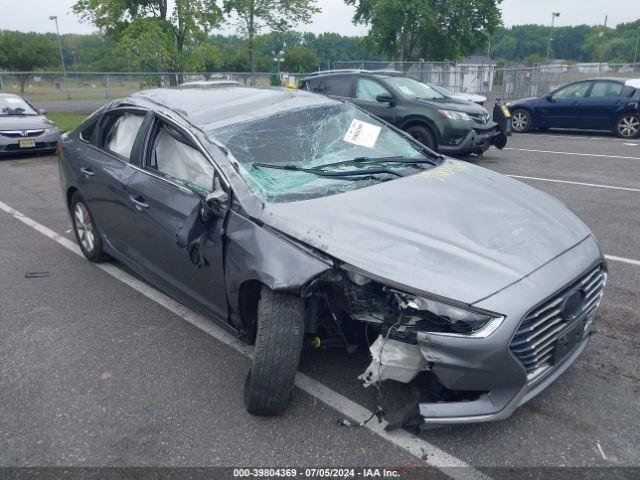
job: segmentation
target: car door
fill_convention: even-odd
[[[358,77],[356,83],[355,97],[352,102],[367,111],[393,124],[396,118],[396,111],[395,102],[391,102],[387,101],[381,102],[377,100],[378,95],[383,95],[388,98],[394,98],[390,91],[379,82],[373,79],[365,77]]]
[[[205,260],[199,265],[193,261],[193,257],[186,248],[179,248],[177,244],[178,230],[188,229],[191,214],[199,217],[204,196],[212,191],[216,170],[189,133],[167,119],[156,116],[146,141],[140,168],[134,175],[130,184],[130,199],[137,211],[137,220],[132,239],[140,253],[138,262],[151,276],[153,281],[187,303],[194,303],[221,318],[227,318],[227,303],[223,269],[222,218],[215,218],[206,224],[204,236],[200,238],[198,251]]]
[[[582,102],[582,110],[587,128],[601,130],[610,130],[615,119],[626,104],[629,99],[622,96],[624,85],[618,82],[602,80],[603,81],[595,81],[588,96]]]
[[[88,125],[80,134],[80,142],[77,142],[77,155],[80,159],[77,175],[80,191],[87,202],[105,242],[116,252],[129,258],[136,256],[131,250],[126,233],[129,229],[133,219],[128,187],[135,170],[131,163],[139,154],[142,143],[142,126],[148,111],[136,108],[120,108],[103,113],[94,124]]]
[[[540,118],[539,125],[547,127],[558,128],[589,128],[584,120],[582,113],[582,109],[584,106],[584,99],[588,94],[593,83],[589,81],[579,82],[566,86],[545,97],[545,102],[540,108],[539,114]]]

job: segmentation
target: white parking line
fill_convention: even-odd
[[[522,179],[555,183],[559,183],[600,188],[616,190],[635,192],[640,192],[640,188],[622,187],[608,185],[587,183],[581,182],[563,180],[535,177],[516,175],[511,175],[507,174],[510,178]]]
[[[585,139],[596,140],[608,140],[616,142],[621,142],[625,140],[614,136],[608,136],[604,135],[600,136],[588,135],[582,135],[578,134],[574,135],[558,133],[556,134],[551,133],[547,134],[537,133],[518,133],[516,138],[533,138],[540,137],[561,138],[565,138],[579,140]]]
[[[419,459],[415,466],[429,466],[437,468],[450,477],[457,479],[486,479],[490,478],[456,457],[451,455],[426,441],[403,430],[397,430],[391,433],[384,431],[387,422],[372,421],[364,425],[367,429]],[[248,357],[252,357],[252,348],[241,342],[228,332],[159,291],[143,282],[112,264],[94,264],[106,273],[124,283],[206,333]],[[296,381],[297,387],[336,410],[341,414],[359,422],[366,420],[371,415],[371,411],[354,402],[318,381],[302,373],[298,373]],[[0,201],[0,209],[76,254],[83,257],[78,245]]]
[[[607,260],[624,263],[640,267],[640,260],[636,260],[623,257],[616,256],[610,255],[604,255],[604,256]]]
[[[640,157],[613,155],[596,154],[586,153],[569,152],[559,151],[553,151],[534,149],[528,149],[518,148],[506,147],[502,150],[521,151],[539,153],[543,153],[565,155],[582,156],[593,157],[612,158],[623,159],[636,160],[640,160]]]

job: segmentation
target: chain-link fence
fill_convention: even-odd
[[[244,84],[250,84],[252,75],[248,72],[173,73],[95,72],[35,72],[0,72],[0,92],[20,94],[35,104],[51,111],[86,113],[94,110],[110,99],[121,98],[129,94],[143,89],[178,85],[183,83],[210,80],[234,80]],[[296,83],[296,77],[284,73],[280,75],[266,72],[259,72],[255,74],[255,85],[262,86]]]
[[[334,69],[392,70],[402,72],[420,81],[441,86],[455,92],[483,94],[492,102],[497,96],[507,100],[532,96],[538,96],[574,80],[606,76],[611,77],[640,78],[640,64],[587,64],[497,68],[494,64],[465,62],[334,62]],[[0,72],[0,91],[21,94],[37,105],[51,111],[85,113],[93,111],[109,99],[120,98],[142,89],[177,85],[187,82],[222,79],[238,81],[243,84],[251,84],[251,74],[246,72],[175,73],[95,72],[42,72]],[[296,85],[301,75],[279,74],[260,72],[255,74],[255,84],[259,86],[278,85]]]
[[[539,96],[567,83],[577,80],[600,77],[640,78],[640,64],[585,63],[572,65],[555,64],[533,67],[515,67],[497,68],[495,64],[466,62],[459,63],[447,62],[357,62],[335,62],[333,68],[339,69],[390,70],[402,72],[422,82],[438,85],[457,93],[475,93],[484,95],[492,99],[499,97],[508,100],[525,97]]]

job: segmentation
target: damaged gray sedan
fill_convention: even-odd
[[[411,400],[394,426],[479,422],[502,419],[547,387],[574,362],[588,344],[608,273],[603,256],[590,230],[558,200],[522,183],[486,169],[437,155],[400,131],[348,103],[307,92],[216,84],[144,91],[107,105],[62,139],[59,150],[62,187],[79,244],[87,259],[98,262],[114,257],[163,290],[255,346],[255,357],[244,388],[247,411],[264,416],[282,413],[290,401],[301,349],[327,346],[370,347],[371,364],[359,377],[365,387],[389,380],[415,385],[420,394]]]

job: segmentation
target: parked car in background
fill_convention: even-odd
[[[17,95],[0,93],[0,155],[12,154],[22,152],[32,152],[55,151],[61,133],[54,123],[45,117],[46,111],[39,110],[22,97]]]
[[[600,130],[611,131],[623,138],[637,138],[640,134],[640,79],[608,78],[598,78],[573,82],[542,96],[512,101],[507,104],[512,113],[512,130],[519,133],[552,128]]]
[[[280,414],[290,401],[303,344],[315,349],[327,344],[350,349],[356,345],[371,350],[371,364],[360,377],[365,387],[389,380],[413,384],[426,394],[412,399],[394,427],[501,420],[549,386],[578,358],[588,344],[605,287],[606,263],[592,233],[564,204],[530,186],[487,169],[438,155],[378,118],[346,102],[304,91],[222,84],[148,90],[108,104],[62,138],[59,161],[63,196],[80,248],[89,261],[100,262],[112,256],[166,292],[255,346],[253,364],[246,378],[244,402],[250,413],[264,415]],[[377,82],[360,88],[379,89]]]
[[[447,97],[454,98],[479,104],[483,106],[487,99],[487,97],[482,95],[477,94],[465,93],[457,93],[450,90],[444,87],[431,84],[429,86]]]
[[[300,88],[351,102],[413,136],[418,141],[435,151],[452,155],[481,154],[493,145],[503,149],[506,143],[506,137],[484,107],[469,102],[446,96],[430,86],[413,79],[394,72],[340,71],[314,75],[301,79]]]

